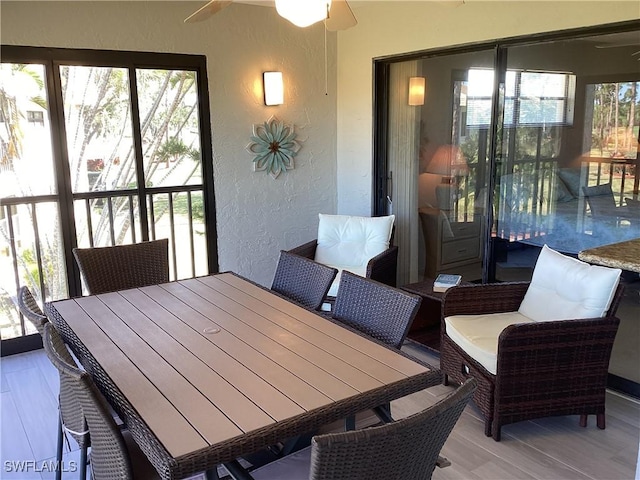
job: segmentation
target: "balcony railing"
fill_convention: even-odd
[[[97,247],[141,242],[143,238],[168,238],[170,247],[170,276],[172,280],[208,274],[208,258],[202,186],[182,186],[148,190],[146,210],[142,213],[135,190],[74,194],[74,212],[78,247]],[[17,292],[20,286],[27,285],[40,303],[69,297],[69,284],[65,261],[71,246],[63,245],[59,218],[58,197],[52,195],[37,197],[6,198],[1,202],[0,231],[2,237],[0,249],[0,338],[10,338],[36,332],[19,314],[16,301]],[[145,222],[148,226],[147,236],[142,234]]]
[[[614,202],[617,208],[625,204],[625,198],[637,198],[637,168],[632,160],[584,157],[577,168],[559,168],[554,160],[528,160],[515,162],[512,173],[502,175],[499,180],[496,196],[497,219],[495,236],[511,241],[532,241],[542,243],[542,238],[549,241],[575,242],[563,248],[573,253],[583,245],[590,246],[615,242],[634,233],[638,226],[619,225],[627,230],[595,235],[596,225],[599,221],[593,218],[582,187],[610,184]]]

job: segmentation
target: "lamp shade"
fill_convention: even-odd
[[[468,167],[465,159],[459,147],[452,145],[441,145],[436,149],[434,153],[428,161],[425,171],[427,173],[442,175],[445,177],[450,177],[453,175],[463,175],[468,173]]]
[[[264,72],[263,76],[264,84],[264,97],[265,105],[271,106],[272,105],[280,105],[284,103],[283,101],[284,93],[282,72]]]
[[[298,27],[306,27],[318,22],[326,19],[331,5],[331,0],[275,0],[277,13]]]
[[[408,105],[415,106],[424,105],[426,80],[425,77],[410,77],[409,84]]]

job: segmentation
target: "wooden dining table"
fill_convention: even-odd
[[[164,479],[184,478],[297,435],[312,432],[322,426],[440,383],[441,378],[439,370],[291,302],[233,273],[223,273],[140,288],[52,302],[46,305],[47,314],[128,428],[137,443]]]

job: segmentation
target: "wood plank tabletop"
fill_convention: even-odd
[[[397,387],[418,375],[423,388],[436,383],[437,373],[428,367],[298,306],[234,274],[226,273],[117,292],[53,302],[47,306],[53,322],[77,344],[81,344],[130,405],[172,460],[188,457],[210,448],[206,461],[216,461],[210,453],[234,439],[252,436],[293,425],[297,418],[306,418],[319,411],[328,419],[333,405],[344,413],[355,400],[371,392],[384,396],[389,391],[389,400],[400,391]]]

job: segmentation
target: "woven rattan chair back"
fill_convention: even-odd
[[[66,403],[82,415],[91,433],[91,464],[92,478],[99,479],[103,478],[127,480],[133,478],[131,463],[127,448],[121,433],[110,412],[105,400],[97,389],[90,376],[84,371],[78,368],[76,364],[65,359],[68,354],[65,344],[51,323],[47,323],[44,329],[43,344],[48,357],[60,374],[60,404]]]
[[[73,380],[64,372],[68,369],[79,370],[75,361],[69,352],[60,336],[51,323],[45,322],[43,329],[43,346],[48,357],[59,373],[60,380],[58,401],[59,405],[59,428],[57,452],[57,461],[62,462],[63,436],[69,433],[76,441],[81,448],[80,477],[82,480],[86,471],[87,449],[91,443],[88,429],[80,401],[77,395]],[[59,480],[61,470],[59,468],[57,477]]]
[[[322,303],[337,273],[337,269],[326,266],[304,257],[281,250],[278,263],[272,284],[271,289],[312,310],[317,310]]]
[[[23,316],[27,318],[35,327],[41,335],[43,335],[44,325],[48,320],[37,303],[30,290],[27,286],[21,286],[18,292],[18,307]]]
[[[421,301],[420,297],[369,279],[358,276],[347,271],[343,271],[336,301],[332,314],[333,318],[350,326],[395,348],[400,348],[419,308]]]
[[[475,379],[470,379],[445,398],[427,409],[401,420],[375,427],[352,431],[315,436],[312,441],[310,480],[358,480],[385,479],[403,479],[419,480],[430,479],[435,468],[440,451],[475,389]]]
[[[92,248],[75,248],[73,252],[88,291],[91,295],[169,282],[168,245],[168,239],[161,239],[152,241],[134,244]]]

